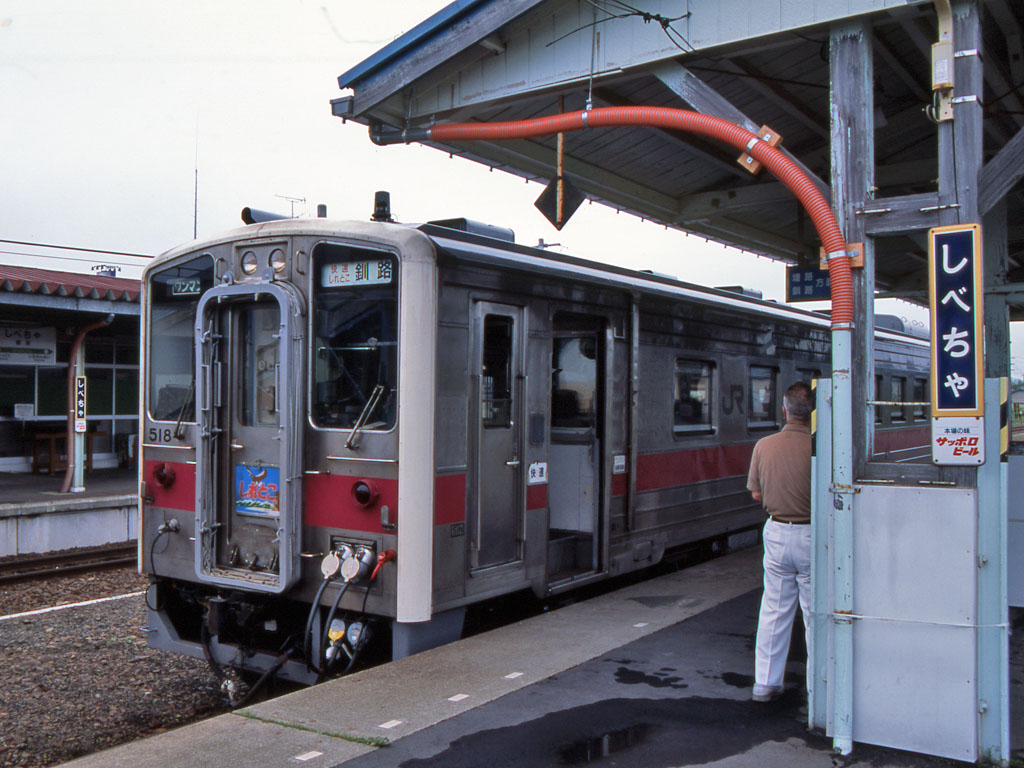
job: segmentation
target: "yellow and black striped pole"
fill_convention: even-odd
[[[1011,424],[1009,398],[1009,379],[1006,377],[1000,377],[1000,452],[1002,460],[1005,461],[1008,451],[1010,439],[1010,428]]]

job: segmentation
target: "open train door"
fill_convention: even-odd
[[[605,382],[605,355],[607,324],[604,318],[561,313],[554,316],[551,360],[550,449],[548,467],[549,532],[547,567],[549,587],[566,585],[600,571],[603,526],[601,516]]]
[[[195,568],[197,577],[204,582],[276,594],[284,592],[298,579],[301,524],[303,361],[301,300],[295,290],[278,283],[225,284],[210,289],[199,303],[196,324],[196,392],[200,437],[197,453]]]

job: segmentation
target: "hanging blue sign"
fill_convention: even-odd
[[[932,413],[934,417],[983,416],[983,347],[982,322],[983,314],[980,225],[975,224],[933,228],[929,232],[929,260],[932,374]]]
[[[831,299],[831,292],[830,279],[828,270],[812,267],[786,266],[787,295],[786,302],[827,300]]]

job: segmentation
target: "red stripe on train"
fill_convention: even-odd
[[[466,474],[461,474],[438,476],[435,480],[435,498],[434,525],[442,525],[463,522],[466,518]]]
[[[526,489],[526,510],[532,510],[543,509],[547,507],[548,498],[547,489],[547,484],[542,484],[528,485]]]
[[[381,524],[381,508],[387,505],[389,509],[388,518],[393,524],[397,518],[397,499],[398,485],[397,480],[326,474],[317,474],[304,477],[304,489],[305,521],[307,525],[354,530],[370,533],[387,533]],[[353,494],[353,487],[360,482],[370,484],[377,494],[377,498],[367,506],[359,505]]]
[[[638,457],[636,488],[638,492],[651,491],[704,481],[747,474],[754,444],[748,443],[643,455]]]
[[[611,482],[611,494],[613,497],[624,496],[628,493],[628,475],[624,473],[620,473],[618,474],[613,474]]]
[[[912,448],[919,448],[930,451],[931,437],[930,427],[925,426],[920,427],[881,430],[876,429],[874,439],[874,450],[876,454]]]
[[[326,474],[318,474],[305,477],[305,520],[308,525],[382,534],[387,533],[381,524],[381,507],[387,505],[389,521],[393,524],[398,520],[397,480]],[[435,480],[434,524],[442,525],[465,521],[465,496],[466,478],[464,474],[439,476]],[[368,506],[361,506],[353,497],[353,486],[360,481],[373,484],[378,492],[376,500]]]
[[[181,462],[167,462],[148,460],[144,462],[143,480],[146,485],[146,494],[153,499],[150,505],[191,512],[195,511],[195,486],[196,478],[194,465]],[[157,481],[158,474],[164,478],[166,483],[169,478],[173,478],[167,485],[161,486]],[[158,473],[159,466],[164,468]]]

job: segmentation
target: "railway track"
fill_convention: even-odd
[[[0,584],[33,579],[39,579],[85,571],[133,565],[137,562],[137,545],[134,543],[122,544],[99,548],[91,548],[87,550],[23,556],[0,562]]]

